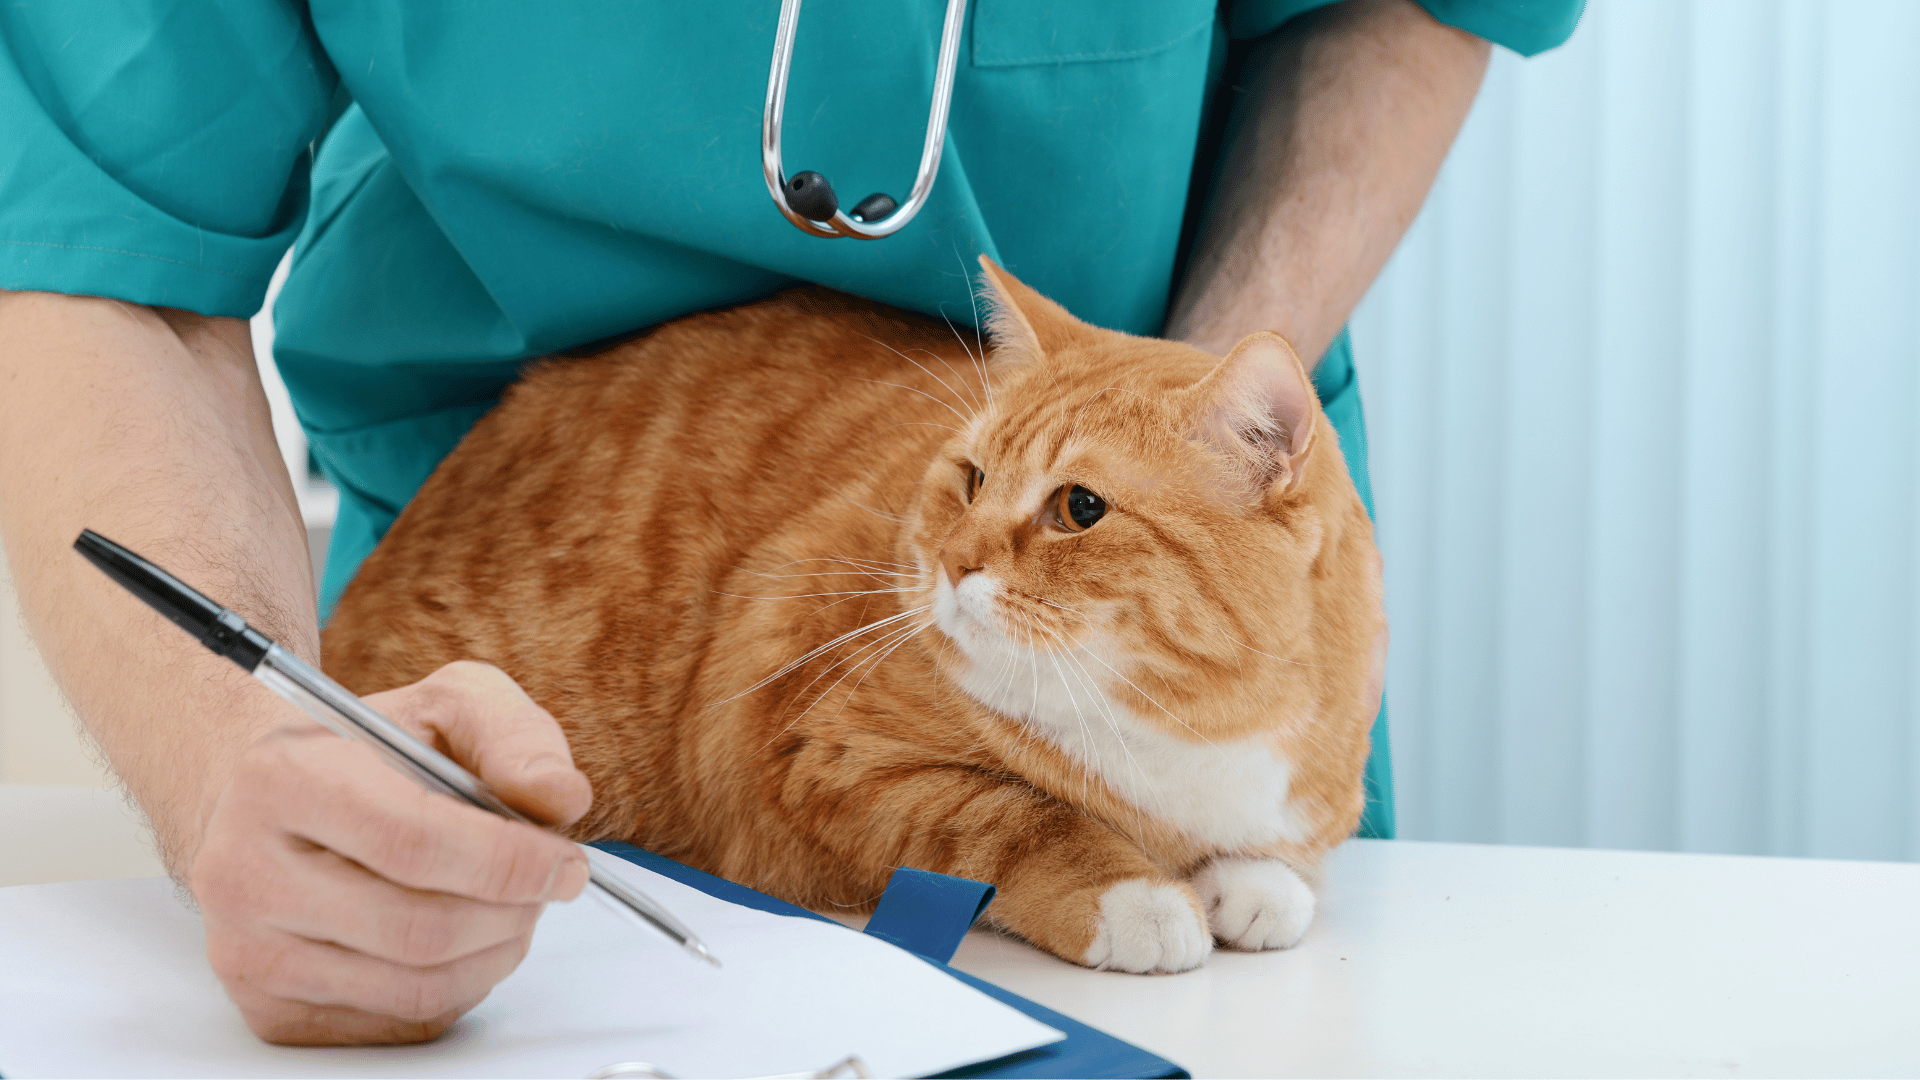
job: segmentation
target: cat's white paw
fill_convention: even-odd
[[[1212,938],[1203,913],[1189,890],[1175,884],[1132,878],[1111,886],[1101,897],[1096,935],[1083,961],[1090,967],[1142,973],[1186,971],[1203,964],[1212,949]]]
[[[1278,860],[1224,858],[1214,861],[1193,877],[1192,884],[1202,901],[1213,936],[1232,946],[1253,951],[1293,947],[1302,937],[1315,914],[1316,900],[1309,886],[1290,868]]]

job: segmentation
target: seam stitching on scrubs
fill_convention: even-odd
[[[246,275],[142,252],[91,246],[15,240],[0,240],[0,244],[22,246],[36,246],[67,250],[82,250],[116,254],[144,258],[229,277],[248,282],[268,280],[271,276]]]
[[[977,44],[974,49],[973,67],[1015,66],[1135,58],[1149,55],[1172,48],[1201,30],[1214,25],[1215,19],[1210,15],[1207,20],[1181,32],[1176,36],[1159,44],[1138,49],[1092,53],[1047,54],[1016,58],[993,58],[983,59],[979,56],[980,50]]]

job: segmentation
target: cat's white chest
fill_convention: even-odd
[[[1118,677],[1097,655],[1080,648],[1070,653],[1040,653],[969,633],[956,624],[954,635],[974,662],[959,681],[970,696],[998,712],[1027,721],[1038,734],[1096,776],[1134,807],[1175,827],[1206,846],[1225,851],[1252,850],[1282,841],[1303,842],[1310,831],[1288,802],[1291,767],[1262,737],[1218,743],[1178,738],[1139,718],[1100,691],[1099,684]],[[945,630],[951,621],[936,603],[936,614]]]

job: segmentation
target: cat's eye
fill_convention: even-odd
[[[977,467],[972,467],[969,472],[967,482],[967,500],[970,504],[975,499],[984,485],[985,477],[984,471]]]
[[[1057,499],[1057,514],[1060,525],[1071,531],[1081,532],[1095,524],[1106,512],[1106,503],[1100,496],[1081,486],[1073,485],[1061,489]]]

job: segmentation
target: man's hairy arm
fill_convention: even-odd
[[[1303,357],[1315,362],[1325,352],[1415,217],[1480,87],[1490,50],[1486,41],[1438,22],[1409,0],[1345,0],[1297,18],[1256,46],[1242,73],[1221,160],[1185,278],[1177,290],[1164,334],[1223,355],[1247,333],[1265,329],[1281,332]]]
[[[27,621],[49,666],[118,774],[148,813],[169,869],[184,875],[219,783],[243,748],[285,718],[275,701],[247,686],[252,681],[149,613],[69,548],[81,527],[90,527],[141,552],[230,606],[302,658],[318,663],[317,623],[306,544],[291,484],[277,451],[245,324],[94,298],[20,292],[0,295],[0,528]],[[196,716],[164,740],[146,737],[162,716]]]
[[[80,529],[89,526],[155,559],[311,662],[319,659],[315,601],[303,526],[272,430],[245,323],[87,297],[0,292],[0,532],[29,626],[55,677],[151,822],[169,871],[188,884],[202,908],[211,963],[254,1031],[277,1042],[404,1042],[435,1036],[519,963],[543,901],[575,895],[585,885],[585,861],[569,842],[421,790],[363,746],[332,737],[147,609],[69,549]],[[369,702],[466,761],[527,811],[556,822],[578,818],[591,798],[555,722],[496,669],[459,663],[416,684],[373,696]]]

